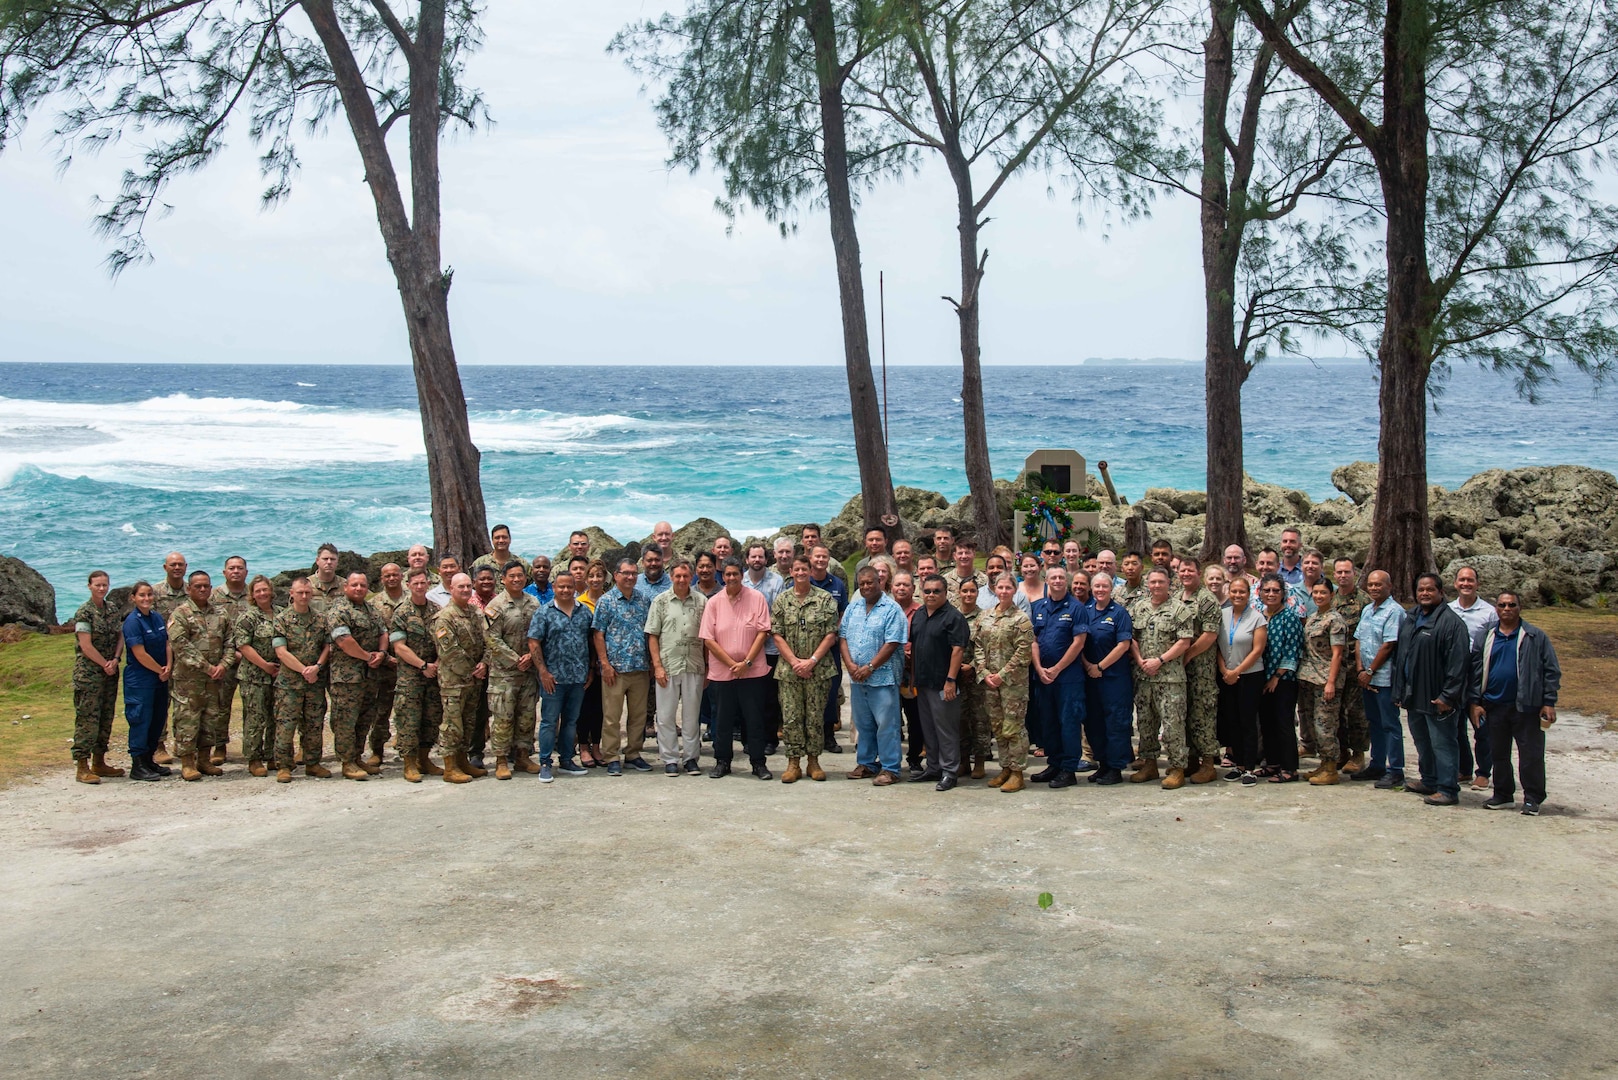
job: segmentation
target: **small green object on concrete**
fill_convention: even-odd
[[[1042,892],[1038,897],[1037,902],[1040,909],[1045,910],[1050,908],[1054,901],[1052,894],[1048,892]]]

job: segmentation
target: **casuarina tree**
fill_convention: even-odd
[[[243,130],[260,149],[268,206],[286,198],[298,165],[294,136],[301,124],[315,130],[340,113],[352,133],[404,310],[424,433],[435,545],[469,556],[490,550],[478,465],[454,353],[448,306],[451,276],[441,260],[440,141],[452,126],[472,127],[485,118],[481,96],[463,83],[464,58],[479,45],[480,6],[472,0],[423,0],[408,6],[387,0],[0,0],[0,147],[34,112],[53,111],[64,162],[76,151],[128,139],[141,145],[139,165],[125,172],[117,195],[105,203],[96,223],[112,244],[108,267],[115,273],[150,257],[144,227],[176,177],[200,169],[220,153],[230,132]],[[388,137],[396,128],[404,133],[407,179],[402,181]]]

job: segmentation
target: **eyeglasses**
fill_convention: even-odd
[[[939,595],[943,593],[944,589],[934,588],[923,588],[923,595]]]
[[[1496,601],[1496,608],[1505,608],[1516,609],[1520,606],[1517,602],[1504,601]]]

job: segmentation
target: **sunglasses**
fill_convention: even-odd
[[[923,588],[923,595],[938,595],[943,594],[944,590],[936,588]]]

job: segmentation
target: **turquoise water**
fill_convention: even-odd
[[[195,566],[215,570],[229,554],[243,554],[255,570],[309,564],[319,542],[367,552],[431,539],[415,389],[408,368],[0,364],[0,550],[29,562],[54,582],[64,613],[80,602],[88,569],[106,568],[116,584],[159,574],[163,554],[177,547]],[[738,534],[759,533],[786,522],[830,518],[858,488],[841,367],[625,367],[468,367],[463,373],[491,522],[510,522],[519,553],[557,549],[573,527],[594,523],[623,539],[645,535],[655,521],[714,517]],[[1067,367],[992,367],[984,373],[995,474],[1011,475],[1034,448],[1061,445],[1109,462],[1121,493],[1135,498],[1148,486],[1202,488],[1205,467],[1202,369],[1190,364],[1090,364]],[[1572,462],[1618,471],[1618,444],[1609,397],[1575,374],[1531,407],[1498,376],[1468,370],[1452,377],[1430,424],[1429,466],[1434,483],[1455,484],[1485,467]],[[1332,467],[1376,455],[1376,386],[1367,363],[1288,361],[1260,366],[1244,393],[1247,468],[1254,476],[1329,497]],[[906,367],[889,371],[889,425],[895,482],[964,495],[957,369]]]

